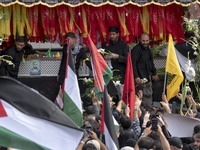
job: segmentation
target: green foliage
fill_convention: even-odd
[[[130,47],[131,49],[137,45],[139,43],[137,42],[133,42],[131,46],[130,44]]]
[[[160,51],[165,49],[165,47],[166,49],[168,45],[166,44],[168,43],[162,42],[162,44],[158,45],[153,45],[153,48],[152,46],[151,51],[153,58],[157,56],[158,56],[159,52]]]
[[[122,76],[114,76],[113,75],[112,80],[116,82],[116,81],[120,81],[121,77]],[[115,69],[114,71],[116,71]]]

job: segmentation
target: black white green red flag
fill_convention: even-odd
[[[71,49],[68,45],[67,53],[66,71],[65,78],[62,88],[62,90],[60,90],[58,95],[56,99],[57,99],[57,103],[58,103],[61,109],[63,109],[63,112],[69,116],[78,126],[82,126],[83,122],[82,104],[80,94],[77,77],[75,71],[75,67],[71,50]],[[69,46],[69,43],[68,44]]]
[[[101,134],[104,133],[105,137],[105,143],[108,149],[111,150],[118,150],[119,148],[118,140],[117,138],[115,126],[114,121],[111,110],[110,106],[110,102],[109,102],[107,89],[105,86],[103,100],[102,114],[102,118],[101,123],[102,121],[101,128]]]
[[[105,61],[101,54],[98,51],[96,47],[92,41],[89,35],[88,36],[88,45],[90,52],[91,56],[91,60],[90,58],[93,74],[94,78],[95,92],[96,95],[99,99],[103,97],[104,88],[104,84],[106,84],[107,85],[111,79],[111,78],[113,75],[113,74],[107,63]]]
[[[83,135],[83,131],[66,115],[54,104],[43,96],[28,87],[17,81],[13,79],[6,77],[0,77],[0,126],[0,145],[19,149],[34,150],[55,149],[53,150],[68,149],[76,149]]]

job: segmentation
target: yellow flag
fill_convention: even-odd
[[[178,93],[180,88],[180,84],[181,84],[184,78],[179,65],[178,60],[176,55],[174,46],[173,41],[171,34],[169,35],[168,48],[167,59],[166,64],[167,80],[167,99],[168,101]]]

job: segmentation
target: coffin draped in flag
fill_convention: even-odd
[[[168,101],[178,93],[180,88],[180,84],[181,84],[184,78],[182,73],[180,67],[175,51],[174,45],[173,44],[173,40],[171,34],[169,36],[168,48],[167,57],[166,65],[167,79],[167,99]]]
[[[71,49],[68,45],[67,52],[69,52],[67,55],[66,70],[64,84],[63,82],[62,90],[60,90],[58,95],[56,99],[57,99],[57,102],[65,114],[67,114],[78,126],[82,126],[83,124],[82,105],[79,89],[77,77],[75,71],[75,67],[71,50]],[[68,44],[69,46],[69,41]]]
[[[55,150],[68,149],[76,149],[83,135],[83,131],[67,116],[54,104],[49,100],[44,97],[34,90],[13,79],[6,77],[0,77],[0,112],[0,145],[19,149],[32,150],[38,150],[51,149]]]
[[[127,103],[128,102],[130,110],[130,117],[132,121],[133,119],[133,114],[135,102],[136,99],[135,94],[135,87],[134,80],[133,71],[131,58],[130,53],[128,53],[127,58],[127,65],[126,70],[124,83],[123,96],[122,98],[126,105]]]
[[[105,143],[108,149],[111,150],[117,150],[119,149],[119,145],[116,133],[116,128],[114,127],[118,124],[114,123],[115,121],[112,115],[112,111],[111,110],[109,101],[108,96],[108,94],[106,86],[105,86],[103,98],[102,116],[101,133],[103,133],[104,131],[105,137]]]
[[[92,41],[89,35],[88,36],[88,45],[90,50],[91,56],[91,62],[93,73],[94,78],[95,92],[96,95],[99,99],[103,97],[104,85],[105,82],[106,86],[109,82],[113,74],[111,70],[108,66],[108,65],[105,61],[102,56],[98,51],[96,47]]]

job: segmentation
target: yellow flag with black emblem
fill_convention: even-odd
[[[180,89],[180,85],[182,82],[184,78],[180,68],[180,66],[176,55],[174,46],[173,41],[171,34],[169,35],[168,48],[167,57],[166,66],[167,78],[167,99],[168,101],[178,93]]]

